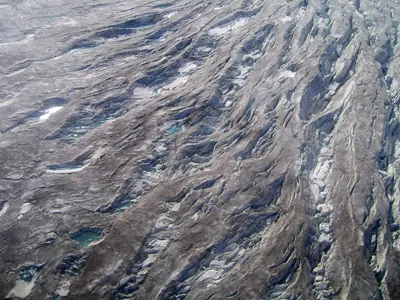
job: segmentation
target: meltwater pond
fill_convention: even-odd
[[[49,165],[46,171],[48,173],[54,173],[63,174],[74,173],[79,172],[85,169],[88,165],[89,164],[85,164],[74,161],[70,161],[72,162],[65,162],[65,163]]]
[[[101,239],[103,231],[104,230],[102,230],[98,228],[84,228],[86,229],[82,229],[77,232],[73,233],[70,235],[72,239],[76,241],[80,246],[85,247],[89,246],[91,243]]]
[[[166,135],[172,135],[177,134],[184,130],[185,129],[184,125],[180,124],[175,124],[173,125],[168,129],[166,133],[168,134]]]

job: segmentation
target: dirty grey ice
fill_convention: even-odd
[[[400,1],[394,0],[230,0],[156,0],[69,0],[0,0],[0,299],[7,299],[328,299],[400,299],[400,76],[399,43]]]

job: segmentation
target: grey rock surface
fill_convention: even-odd
[[[393,0],[299,0],[273,1],[251,0],[220,1],[34,0],[0,0],[0,299],[400,299],[400,83],[399,36],[400,2]]]

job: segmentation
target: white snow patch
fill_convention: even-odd
[[[243,87],[245,83],[245,80],[240,78],[237,78],[231,81],[241,87]]]
[[[63,108],[63,106],[57,106],[50,108],[45,111],[46,113],[40,116],[39,119],[42,123],[43,122],[49,119],[50,116]]]
[[[290,70],[286,70],[284,71],[280,74],[279,78],[294,78],[296,76],[296,72],[288,71]]]
[[[165,147],[165,144],[160,144],[162,145],[157,145],[155,149],[158,153],[166,153],[164,152],[168,149]]]
[[[217,281],[221,278],[221,274],[216,270],[212,269],[211,270],[207,270],[199,279],[199,281]]]
[[[200,46],[202,47],[198,47],[197,50],[197,51],[204,52],[209,52],[213,49],[209,47]]]
[[[333,211],[333,207],[332,205],[327,203],[325,203],[317,205],[317,209],[319,213],[323,215],[327,213],[329,213]]]
[[[143,98],[150,97],[154,95],[154,91],[151,88],[145,87],[146,88],[138,87],[136,88],[135,88],[133,92],[133,96],[136,98]]]
[[[159,249],[163,249],[164,248],[169,244],[169,240],[167,239],[156,239],[149,242],[149,246]]]
[[[192,62],[187,62],[189,63],[186,63],[183,67],[179,68],[179,72],[182,73],[188,73],[193,70],[197,68],[197,65]]]
[[[5,101],[1,103],[0,104],[0,108],[7,106],[14,102],[14,100],[9,100]]]
[[[321,156],[329,156],[330,158],[331,153],[330,149],[328,147],[324,146],[323,146],[320,151]]]
[[[7,203],[6,202],[0,212],[0,217],[4,215],[7,211],[9,207],[9,204]]]
[[[296,15],[295,20],[297,22],[304,16],[305,12],[305,8],[304,7],[300,9]]]
[[[177,212],[178,211],[179,211],[181,204],[180,203],[176,203],[171,209],[171,211]]]
[[[212,36],[221,37],[230,32],[231,31],[235,30],[245,25],[248,21],[248,19],[246,18],[240,18],[230,24],[225,25],[227,26],[220,27],[216,27],[209,30],[208,34]]]
[[[6,298],[10,298],[13,296],[21,299],[25,299],[31,292],[34,286],[35,280],[30,281],[32,282],[27,282],[23,280],[17,280],[16,283],[15,287],[10,291],[6,297]]]
[[[330,224],[328,223],[322,222],[324,223],[320,223],[319,226],[320,231],[321,231],[326,234],[329,234],[330,230]]]
[[[289,22],[293,20],[293,18],[289,16],[284,16],[286,17],[281,18],[281,22],[285,23]]]
[[[157,229],[160,228],[166,227],[171,223],[172,219],[165,216],[161,216],[156,222],[155,228]]]
[[[313,180],[318,186],[323,187],[325,186],[324,180],[325,180],[330,170],[330,161],[327,160],[323,161],[319,160],[317,166],[313,175]]]
[[[30,203],[25,203],[21,206],[20,210],[20,214],[24,214],[30,211],[32,207],[32,204]]]
[[[168,18],[169,19],[173,17],[173,16],[177,14],[176,10],[175,12],[171,12],[171,13],[165,15],[164,18]]]
[[[69,294],[70,290],[70,288],[71,282],[67,281],[66,282],[62,282],[64,283],[56,290],[57,295],[62,296],[60,297],[65,297]]]
[[[321,243],[325,242],[330,243],[332,242],[332,238],[330,234],[322,233],[321,233],[318,239],[319,242]]]
[[[149,255],[147,259],[143,262],[142,267],[145,268],[143,267],[148,267],[152,265],[153,263],[157,261],[157,256],[155,255]]]
[[[254,67],[249,66],[245,66],[241,65],[238,68],[239,72],[240,70],[240,75],[237,76],[237,78],[245,79],[248,75],[252,69]]]
[[[174,81],[167,85],[162,89],[166,90],[170,90],[174,89],[180,85],[184,84],[188,82],[188,76],[183,76],[185,77],[179,77],[174,80]]]
[[[32,206],[33,205],[29,203],[25,203],[21,206],[19,214],[17,217],[18,220],[22,219],[24,215],[25,214],[31,210]]]
[[[195,214],[190,218],[193,219],[194,221],[198,221],[199,217],[199,214],[197,213]]]

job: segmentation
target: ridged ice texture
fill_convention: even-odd
[[[4,0],[0,2],[0,214],[0,298],[65,299],[400,299],[400,76],[399,37],[400,3],[393,0],[193,1],[127,1],[121,0],[87,1]],[[72,238],[76,232],[97,232],[96,238],[81,245]]]

